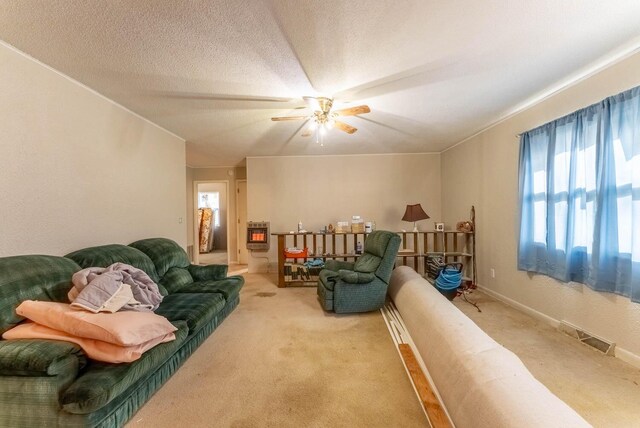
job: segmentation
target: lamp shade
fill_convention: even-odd
[[[402,219],[404,221],[415,222],[421,220],[428,219],[431,217],[426,214],[420,204],[415,204],[413,205],[407,205],[406,210]]]

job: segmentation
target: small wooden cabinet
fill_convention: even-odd
[[[314,259],[337,259],[347,261],[355,261],[360,255],[355,253],[359,241],[363,246],[368,233],[271,233],[277,238],[278,246],[278,287],[297,286],[315,286],[317,282],[317,275],[320,269],[302,267],[306,261]],[[396,265],[409,265],[422,274],[426,273],[427,255],[441,255],[446,262],[459,262],[464,264],[464,280],[475,284],[474,271],[475,256],[473,252],[474,232],[442,231],[428,231],[424,232],[398,232],[402,242],[397,258]],[[290,247],[307,248],[308,252],[305,257],[294,258],[285,256],[285,249]]]

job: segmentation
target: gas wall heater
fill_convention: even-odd
[[[249,250],[268,251],[270,247],[270,222],[247,222],[247,237],[246,248]]]

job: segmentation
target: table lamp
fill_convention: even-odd
[[[404,221],[414,222],[414,227],[413,232],[418,232],[418,229],[416,223],[418,221],[431,218],[425,212],[420,204],[414,204],[412,205],[407,205],[406,210],[402,219]]]

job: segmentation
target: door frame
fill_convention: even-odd
[[[198,235],[199,228],[197,223],[198,215],[198,184],[220,183],[224,183],[226,188],[226,197],[227,201],[226,212],[226,220],[227,230],[226,234],[227,248],[227,266],[229,263],[229,255],[230,239],[229,231],[230,233],[229,212],[229,180],[193,180],[193,230],[192,232],[194,241],[193,260],[193,264],[198,265],[199,263],[199,233]]]
[[[242,182],[247,183],[247,179],[237,179],[235,183],[236,191],[235,199],[236,203],[236,235],[238,251],[237,258],[238,256],[238,264],[240,261],[240,245],[244,245],[246,249],[246,242],[241,242],[240,237],[240,226],[238,222],[239,218],[238,202],[239,200],[238,196],[239,184]],[[245,207],[248,214],[248,196],[248,195],[244,195],[247,199],[245,202]],[[249,257],[249,250],[247,250],[247,264]],[[247,222],[248,220],[248,215],[247,216]]]

